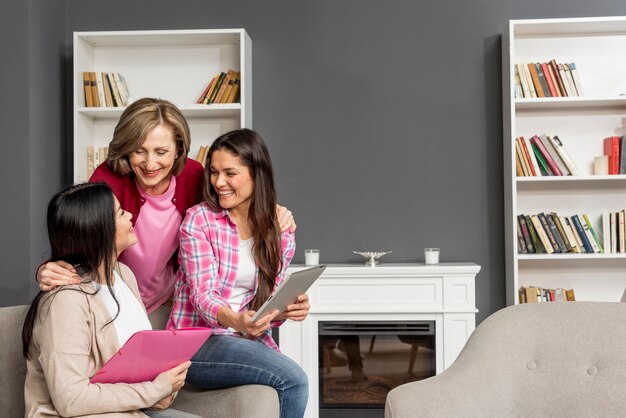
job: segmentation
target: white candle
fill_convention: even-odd
[[[593,169],[593,171],[594,175],[608,175],[608,156],[598,156],[594,158]]]
[[[314,266],[319,264],[319,249],[306,249],[304,250],[305,254],[305,265],[310,266]]]
[[[429,264],[430,265],[439,263],[439,252],[440,252],[439,248],[426,248],[424,249],[425,257],[425,264]]]

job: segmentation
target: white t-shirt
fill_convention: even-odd
[[[137,299],[128,286],[119,276],[118,272],[114,271],[114,283],[112,290],[119,304],[119,314],[113,322],[118,338],[120,347],[122,347],[126,342],[135,332],[143,330],[150,330],[152,327],[147,315],[142,306],[140,301]],[[96,295],[103,301],[111,316],[114,317],[118,311],[118,308],[112,296],[105,285],[101,285],[94,282],[94,285],[101,288]]]
[[[237,273],[235,283],[228,301],[231,308],[234,312],[238,312],[241,308],[241,304],[248,293],[252,292],[256,286],[256,272],[257,268],[255,262],[252,252],[252,248],[254,240],[251,238],[246,240],[239,239],[239,259],[237,267]]]

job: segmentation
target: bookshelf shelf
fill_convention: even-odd
[[[555,212],[562,217],[586,213],[596,233],[603,236],[602,214],[626,209],[626,175],[593,175],[593,161],[595,156],[604,155],[603,138],[626,135],[626,58],[626,17],[593,18],[511,20],[503,36],[503,149],[505,181],[505,223],[506,283],[507,305],[519,303],[518,289],[522,286],[536,286],[548,288],[574,288],[577,300],[619,301],[626,287],[626,253],[540,254],[517,254],[517,216]],[[575,63],[582,83],[584,95],[575,97],[515,98],[515,64],[553,61],[561,63]],[[541,134],[556,135],[562,140],[567,151],[580,170],[580,176],[561,176],[517,177],[516,172],[516,158],[515,139],[521,136],[528,138]]]
[[[581,97],[555,97],[533,98],[519,98],[515,99],[515,106],[517,111],[538,110],[553,110],[557,111],[563,109],[583,109],[606,108],[614,108],[621,109],[626,108],[626,96],[596,97],[583,96]]]
[[[203,29],[199,30],[74,32],[73,95],[74,123],[73,131],[74,135],[74,182],[87,181],[87,166],[86,155],[88,146],[101,147],[107,146],[112,137],[113,130],[124,108],[118,107],[85,107],[82,75],[83,71],[100,72],[117,72],[125,77],[131,98],[154,97],[166,99],[177,105],[188,120],[191,132],[192,141],[189,156],[195,158],[201,145],[209,145],[217,136],[234,129],[252,126],[252,106],[251,40],[244,29],[224,29],[214,30]],[[194,104],[214,75],[230,69],[240,72],[240,103],[202,105]]]
[[[563,254],[520,254],[517,256],[519,261],[530,260],[540,260],[548,262],[552,261],[571,260],[598,260],[619,259],[626,260],[626,254],[622,253],[612,253],[576,254],[567,253]]]

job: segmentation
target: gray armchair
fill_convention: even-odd
[[[385,418],[432,417],[493,417],[516,416],[541,417],[589,417],[626,416],[626,304],[597,302],[558,302],[524,304],[505,308],[493,314],[477,327],[457,359],[446,371],[432,378],[399,386],[387,395]]]

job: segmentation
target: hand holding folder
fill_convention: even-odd
[[[212,330],[208,328],[184,328],[173,330],[148,330],[136,332],[101,369],[90,379],[90,383],[138,383],[154,380],[159,374],[176,366],[190,359],[211,335]]]

